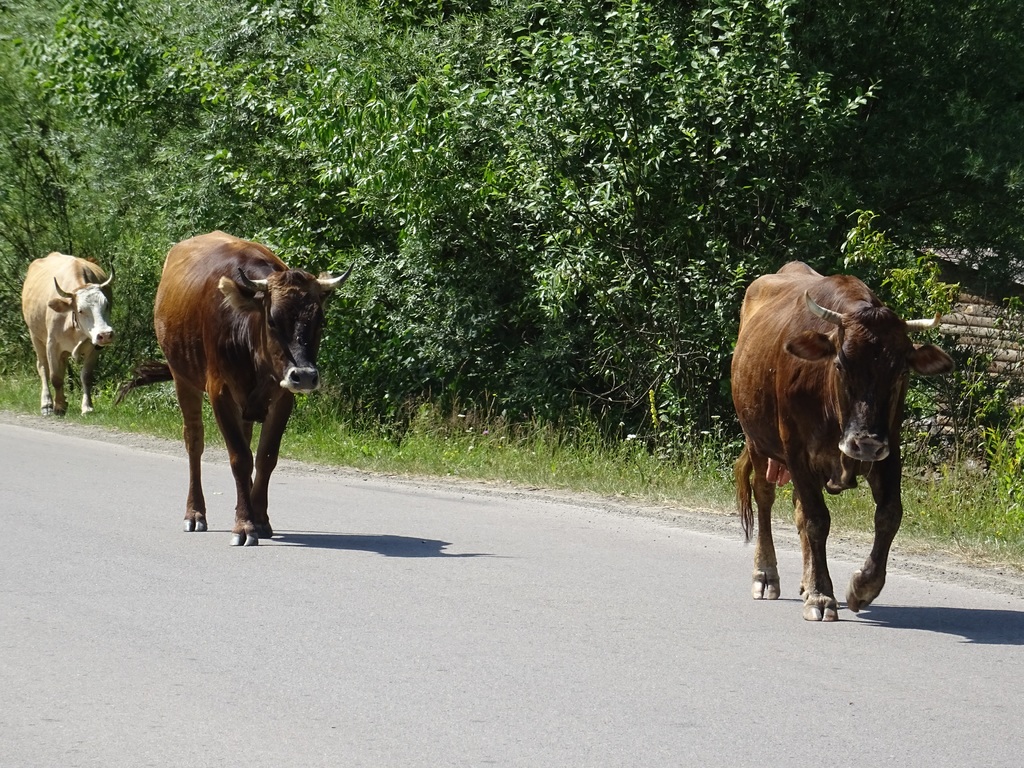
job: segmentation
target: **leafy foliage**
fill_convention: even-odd
[[[1024,409],[1018,406],[1011,410],[1011,416],[1006,430],[991,428],[986,429],[984,435],[985,446],[990,468],[997,479],[997,496],[1003,511],[995,533],[997,538],[1007,540],[1017,538],[1024,532],[1024,500],[1020,481],[1021,473],[1024,468]]]
[[[837,88],[872,88],[875,94],[844,141],[835,143],[831,171],[842,188],[836,199],[845,210],[868,207],[880,216],[878,226],[899,241],[918,247],[961,247],[976,250],[981,268],[1004,279],[1020,272],[1024,242],[1020,214],[1024,191],[1024,158],[1021,153],[1020,130],[1024,116],[1024,61],[1016,55],[1024,28],[1024,6],[1014,0],[978,0],[967,4],[929,0],[840,0],[827,8],[808,3],[794,5],[798,66],[814,65],[832,73]]]
[[[28,261],[54,248],[69,249],[115,267],[120,345],[104,354],[109,374],[122,374],[154,351],[149,314],[164,252],[175,241],[216,227],[266,242],[292,264],[316,271],[358,267],[329,311],[322,363],[335,395],[350,407],[388,421],[413,419],[421,402],[472,405],[514,419],[562,420],[578,412],[596,415],[611,435],[633,434],[667,454],[700,435],[735,436],[726,375],[743,288],[755,277],[797,257],[824,271],[851,269],[908,314],[932,313],[945,295],[920,248],[953,245],[986,250],[985,269],[1012,275],[1022,233],[1020,56],[1020,6],[1007,0],[836,4],[821,8],[795,0],[670,2],[666,0],[505,1],[200,0],[24,0],[4,7],[0,40],[0,268],[5,279],[0,339],[22,339],[14,292]],[[3,358],[28,363],[26,343]]]

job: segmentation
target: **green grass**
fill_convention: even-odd
[[[84,415],[80,413],[81,392],[76,379],[72,387],[64,388],[69,410],[64,417],[51,417],[69,422],[105,427],[113,430],[153,435],[173,439],[181,439],[181,417],[178,411],[172,385],[157,385],[141,391],[132,403],[117,407],[112,406],[113,392],[94,389],[93,399],[96,410],[92,414]],[[40,383],[36,376],[0,376],[0,409],[24,414],[39,414]],[[216,433],[216,427],[211,416],[208,423]],[[212,443],[217,435],[209,435]]]
[[[422,408],[401,435],[380,425],[360,423],[339,412],[327,394],[300,397],[283,442],[281,456],[303,461],[347,466],[377,473],[417,476],[451,477],[634,498],[656,503],[686,501],[686,505],[708,507],[724,511],[732,508],[731,459],[726,457],[715,466],[706,461],[683,464],[657,459],[638,441],[624,440],[609,448],[594,429],[574,429],[566,436],[549,426],[484,423],[476,414],[440,414],[429,408]],[[96,411],[84,416],[79,413],[77,393],[68,392],[69,409],[63,420],[121,431],[142,433],[180,440],[181,420],[170,383],[135,390],[121,405],[112,406],[112,392],[102,391],[94,396]],[[21,376],[0,378],[0,409],[30,414],[38,412],[38,384],[35,379]],[[208,405],[204,409],[207,445],[224,446]]]
[[[421,408],[401,437],[374,426],[361,428],[335,413],[322,398],[306,402],[295,418],[286,441],[289,456],[321,462],[342,464],[373,471],[426,476],[450,476],[478,480],[509,482],[521,485],[635,498],[653,502],[687,500],[688,504],[721,507],[731,504],[732,492],[723,481],[728,468],[693,464],[679,465],[657,459],[638,441],[622,441],[613,446],[606,445],[595,429],[572,429],[567,436],[550,427],[533,424],[513,426],[499,420],[488,422],[471,413],[440,414],[428,407]]]
[[[320,393],[300,400],[283,442],[282,456],[296,460],[351,467],[375,473],[430,477],[450,477],[631,499],[639,503],[701,509],[724,514],[735,514],[731,463],[738,449],[712,437],[690,442],[670,457],[653,452],[640,440],[607,441],[591,426],[560,430],[544,424],[510,424],[473,413],[442,413],[424,405],[401,432],[343,413],[327,394]],[[907,466],[903,491],[905,514],[897,545],[905,551],[940,550],[971,562],[1024,569],[1024,508],[1008,501],[998,482],[976,467],[943,467],[926,472]],[[102,391],[96,397],[96,412],[81,416],[75,391],[70,393],[67,421],[179,440],[182,425],[170,384],[136,390],[122,405],[112,406],[112,392]],[[866,483],[857,490],[826,499],[833,514],[833,532],[869,533],[873,526],[873,503]],[[33,377],[0,377],[0,410],[37,414],[38,384]],[[791,486],[780,489],[774,515],[781,525],[792,525]],[[215,449],[224,445],[208,407],[205,412],[207,444]]]

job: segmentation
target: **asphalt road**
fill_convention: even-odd
[[[319,468],[281,467],[271,484],[271,518],[278,536],[254,549],[229,547],[234,488],[221,449],[208,448],[205,472],[211,531],[187,534],[180,529],[187,481],[184,451],[113,434],[83,437],[81,431],[8,415],[0,431],[0,767],[97,766],[382,766],[652,767],[657,766],[1020,766],[1024,760],[1024,599],[1006,592],[893,572],[878,605],[831,625],[803,622],[798,598],[799,554],[780,550],[783,599],[758,603],[748,596],[752,549],[741,541],[735,521],[706,525],[632,514],[605,503],[459,485],[427,484]],[[856,561],[835,557],[830,565],[837,584],[845,583]]]

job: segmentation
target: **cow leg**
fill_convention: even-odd
[[[852,574],[847,590],[847,607],[855,613],[868,605],[880,594],[886,579],[887,561],[891,546],[902,520],[901,481],[900,471],[901,463],[898,445],[887,459],[874,465],[868,475],[868,480],[876,504],[874,540],[871,551],[864,565]]]
[[[830,527],[830,514],[825,504],[821,490],[803,481],[797,482],[798,472],[793,472],[796,523],[800,538],[803,561],[803,574],[801,584],[801,594],[804,600],[803,619],[810,621],[838,621],[838,604],[834,596],[834,591],[826,560],[826,542]],[[805,471],[801,475],[810,474]]]
[[[764,457],[751,453],[750,458],[753,468],[753,493],[756,504],[758,519],[754,558],[754,566],[751,592],[754,599],[778,599],[781,592],[776,553],[773,540],[771,515],[776,496],[776,484],[766,478],[768,460]]]
[[[67,409],[67,404],[65,396],[65,380],[67,376],[67,362],[70,354],[55,350],[48,350],[47,359],[50,377],[50,383],[53,389],[54,402],[53,413],[61,416],[65,414]]]
[[[259,538],[269,538],[273,537],[273,531],[266,519],[266,493],[260,494],[258,490],[260,471],[259,451],[254,455],[255,479],[250,491],[250,500],[254,525]],[[247,420],[243,420],[243,436],[251,451],[254,422]]]
[[[204,427],[202,417],[203,392],[198,390],[181,380],[175,378],[175,387],[179,405],[183,418],[183,437],[189,460],[189,487],[183,529],[187,532],[203,532],[207,530],[206,506],[201,481],[201,458],[204,451]]]
[[[82,414],[93,413],[92,391],[98,359],[98,352],[94,346],[91,349],[85,356],[80,373],[80,380],[83,391],[81,409]]]
[[[54,410],[49,381],[49,375],[48,358],[45,340],[32,335],[32,340],[33,345],[36,356],[37,371],[41,381],[40,406],[41,414],[45,416],[52,415]]]
[[[253,456],[248,438],[251,438],[251,425],[247,430],[239,408],[229,393],[222,390],[210,394],[211,406],[227,447],[231,469],[236,483],[236,499],[235,520],[231,545],[236,546],[254,546],[259,544],[259,534],[254,523],[251,498],[253,465]]]
[[[270,477],[277,464],[281,441],[294,405],[294,397],[290,392],[282,391],[281,397],[271,406],[262,428],[256,456],[255,476],[251,497],[255,524],[261,538],[269,538],[274,536],[268,513],[268,490]]]

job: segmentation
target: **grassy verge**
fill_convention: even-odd
[[[688,506],[698,505],[724,510],[732,508],[731,459],[726,457],[717,463],[707,460],[684,463],[663,461],[650,453],[640,441],[624,440],[612,447],[603,443],[596,430],[575,428],[568,434],[559,433],[552,427],[533,424],[513,426],[500,421],[484,423],[477,414],[441,414],[424,406],[400,436],[391,429],[361,422],[339,411],[327,395],[319,394],[300,398],[282,444],[282,456],[304,461],[341,465],[379,473],[471,479],[635,498],[651,502],[671,502],[685,499]],[[96,412],[81,416],[74,393],[67,394],[70,405],[65,421],[180,440],[181,420],[170,383],[137,390],[120,406],[113,406],[110,391],[96,395]],[[37,413],[38,382],[27,377],[0,378],[0,409],[25,413]],[[224,445],[208,406],[204,409],[207,445]],[[710,443],[699,450],[713,451]]]
[[[282,455],[292,459],[352,467],[377,473],[437,477],[452,477],[629,498],[643,503],[702,508],[721,513],[734,513],[731,464],[737,449],[711,437],[692,442],[669,457],[652,452],[641,441],[625,439],[609,444],[595,429],[581,428],[560,431],[547,424],[512,425],[470,413],[440,413],[429,407],[422,408],[401,435],[374,423],[365,423],[339,410],[327,394],[301,398],[283,442]],[[905,469],[904,494],[905,517],[898,542],[901,549],[940,550],[976,563],[995,564],[1024,571],[1024,512],[1000,495],[997,483],[980,470],[967,467],[943,467],[925,472],[909,467]],[[109,391],[97,397],[97,412],[82,417],[74,399],[66,421],[180,439],[181,422],[171,386],[163,385],[137,391],[123,404],[113,408]],[[869,533],[873,525],[873,502],[863,481],[859,490],[828,498],[835,532]],[[0,378],[0,409],[35,414],[39,387],[33,377]],[[783,525],[792,525],[791,485],[780,490],[775,516]],[[224,444],[207,407],[207,442],[212,446]]]

